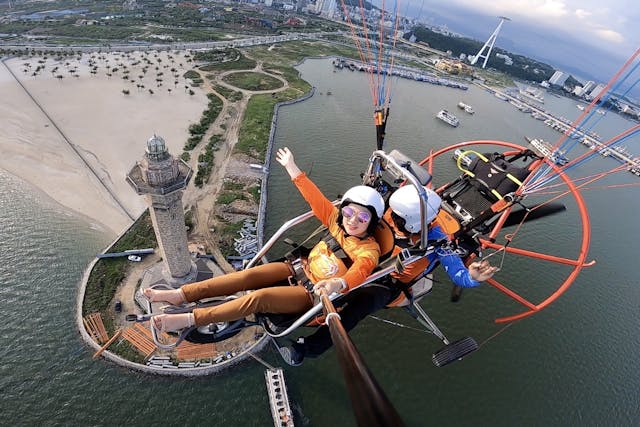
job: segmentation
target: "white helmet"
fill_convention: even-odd
[[[363,185],[359,185],[351,188],[346,191],[341,201],[341,205],[351,202],[367,207],[371,212],[376,214],[378,219],[382,218],[384,211],[384,201],[381,195],[376,190],[371,187]]]
[[[412,185],[406,185],[394,191],[389,200],[389,204],[393,212],[405,221],[404,229],[412,234],[421,231],[420,200],[417,189]],[[431,223],[435,218],[441,206],[441,199],[437,193],[431,189],[425,188],[427,195],[427,224]]]

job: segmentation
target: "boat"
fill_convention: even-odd
[[[470,114],[474,114],[475,111],[474,110],[471,106],[462,102],[459,102],[458,104],[458,108],[463,109],[466,113]]]
[[[454,127],[456,127],[459,125],[459,121],[457,117],[451,113],[444,109],[442,110],[441,110],[437,113],[436,117],[448,124]]]
[[[473,160],[460,149],[455,149],[452,157],[455,161],[459,161],[457,160],[461,158],[460,163],[466,166],[470,166]]]
[[[585,107],[583,105],[579,104],[576,105],[576,106],[579,110],[584,111],[585,109]]]
[[[495,91],[494,96],[504,101],[508,101],[508,98],[504,95],[502,93],[496,92]]]
[[[541,93],[541,92],[529,86],[524,89],[520,89],[519,92],[522,95],[535,101],[540,103],[544,103],[544,98]]]
[[[547,158],[557,165],[562,166],[566,165],[569,161],[564,152],[560,150],[556,149],[554,151],[552,144],[542,139],[530,138],[525,139],[543,156]]]

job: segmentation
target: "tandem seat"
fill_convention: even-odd
[[[488,230],[488,223],[495,215],[503,210],[513,202],[513,194],[522,186],[523,182],[531,172],[529,168],[534,161],[525,162],[524,166],[519,166],[514,163],[518,159],[531,157],[535,160],[540,158],[528,149],[508,159],[501,153],[480,153],[470,150],[462,154],[475,157],[467,168],[459,163],[459,167],[464,174],[444,188],[441,195],[442,199],[442,208],[456,218],[461,224],[461,232],[467,232],[474,228],[477,232],[484,233]]]

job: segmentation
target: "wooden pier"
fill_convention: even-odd
[[[284,374],[281,368],[271,368],[266,370],[265,371],[265,377],[270,403],[271,410],[275,427],[294,427],[293,416],[290,406],[284,378]]]

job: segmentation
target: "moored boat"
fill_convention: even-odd
[[[442,110],[441,110],[437,113],[436,117],[448,124],[456,128],[459,124],[459,120],[456,116],[444,109]]]
[[[552,144],[542,139],[530,138],[525,138],[539,153],[541,155],[547,158],[556,164],[560,166],[566,165],[569,161],[564,152],[558,149],[554,149]]]
[[[461,102],[458,103],[458,108],[463,109],[466,113],[470,114],[474,114],[475,111],[474,111],[473,107],[461,101]]]

